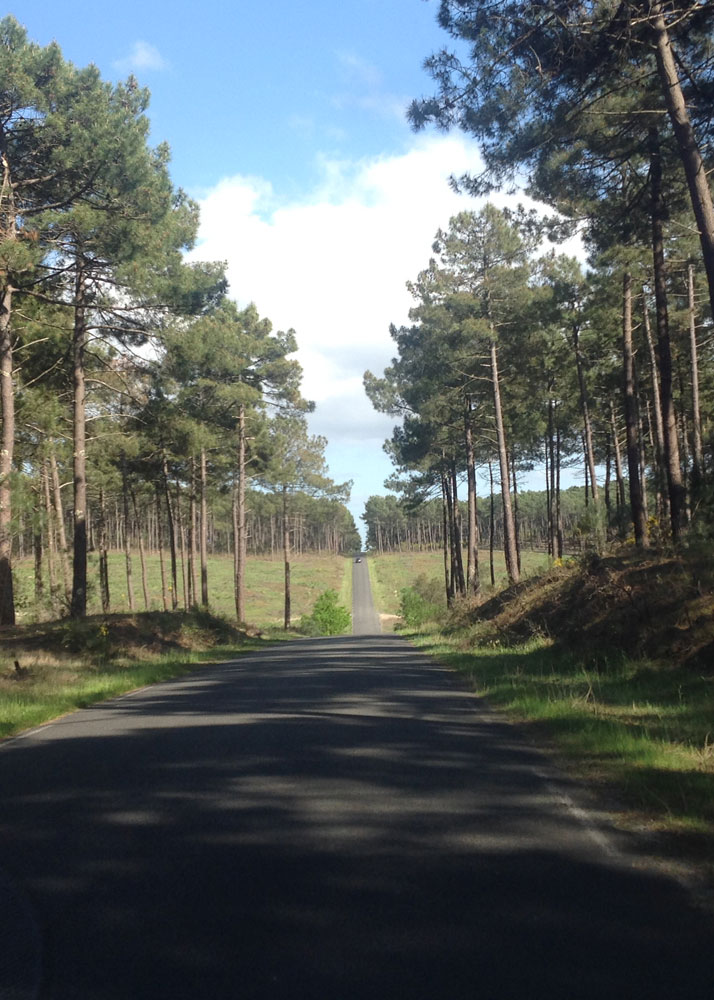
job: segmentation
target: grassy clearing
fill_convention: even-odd
[[[339,556],[295,555],[291,561],[291,601],[293,618],[297,620],[301,615],[309,612],[320,593],[329,588],[347,594],[351,585],[351,559]],[[283,622],[284,566],[281,558],[249,557],[246,568],[246,608],[249,622],[262,628]],[[209,606],[217,615],[232,618],[235,614],[232,556],[211,556],[208,563]],[[29,623],[39,619],[56,617],[47,606],[39,609],[34,600],[33,564],[31,559],[18,560],[14,567],[17,594],[18,622]],[[111,612],[129,613],[125,561],[122,553],[109,553]],[[159,555],[147,554],[147,569],[150,610],[162,610]],[[98,585],[98,557],[92,552],[89,563],[88,614],[101,613]],[[134,602],[137,610],[145,610],[139,560],[135,553],[132,561]],[[183,582],[179,571],[179,603],[183,605]]]

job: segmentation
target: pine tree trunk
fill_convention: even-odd
[[[43,468],[44,495],[47,526],[47,558],[48,572],[52,602],[54,609],[56,598],[56,586],[54,564],[54,537],[52,521],[52,509],[49,478],[50,474],[47,462],[45,461]]]
[[[663,195],[661,157],[657,130],[653,128],[649,131],[650,143],[650,169],[652,216],[652,241],[657,324],[660,395],[664,434],[665,466],[667,474],[672,540],[677,542],[681,535],[685,503],[685,493],[680,463],[676,415],[672,390],[673,374],[668,315],[664,245],[664,220],[666,212]]]
[[[12,499],[11,474],[13,463],[15,431],[15,407],[13,377],[13,341],[10,323],[14,289],[5,270],[0,276],[0,416],[2,424],[0,443],[0,626],[11,626],[15,624],[15,613],[12,566]],[[17,222],[11,172],[4,151],[2,156],[3,176],[0,204],[4,224],[0,233],[0,240],[10,242],[15,240]]]
[[[203,607],[207,607],[209,602],[208,587],[207,556],[207,533],[208,529],[207,518],[207,474],[206,451],[203,447],[200,458],[200,524],[199,533],[201,588],[201,603]]]
[[[130,530],[130,510],[126,455],[122,451],[121,460],[122,492],[124,520],[124,546],[127,589],[127,598],[130,611],[134,613],[135,607],[133,585],[133,577]]]
[[[169,604],[167,578],[165,565],[163,543],[163,535],[161,519],[161,503],[162,499],[160,486],[158,482],[155,484],[156,504],[156,521],[157,547],[159,559],[160,572],[162,592],[162,600],[164,612],[169,610]]]
[[[198,606],[198,596],[196,570],[196,557],[197,549],[196,526],[197,515],[196,504],[196,461],[192,455],[190,462],[190,487],[189,510],[188,543],[188,555],[190,602],[193,607]]]
[[[453,598],[450,583],[450,574],[449,569],[450,565],[449,548],[449,532],[448,528],[449,522],[447,491],[446,478],[442,470],[441,477],[442,507],[442,541],[445,585],[445,593],[447,602],[447,606],[451,606]]]
[[[177,556],[175,521],[168,474],[168,463],[165,453],[162,459],[162,466],[163,486],[169,539],[171,582],[171,606],[173,611],[177,610],[179,601],[178,592]]]
[[[586,460],[589,472],[591,493],[594,502],[597,507],[599,499],[594,456],[592,427],[588,397],[584,374],[584,367],[579,339],[579,329],[577,325],[573,325],[572,332],[572,340],[574,349],[584,431]]]
[[[73,577],[70,612],[73,619],[86,617],[87,585],[87,493],[86,470],[86,409],[85,354],[87,334],[86,323],[86,280],[82,262],[78,262],[75,284],[75,303],[72,348],[74,421],[73,430],[73,449],[74,501],[73,518],[74,530],[73,553]]]
[[[287,490],[284,486],[282,491],[283,503],[283,544],[284,566],[284,627],[286,631],[290,628],[291,618],[291,590],[290,567],[290,536],[288,516]]]
[[[489,557],[491,586],[495,587],[495,566],[494,561],[495,539],[495,501],[493,471],[492,464],[490,460],[488,464],[490,487],[490,519],[489,542]]]
[[[698,491],[702,481],[703,473],[702,426],[700,408],[698,352],[696,330],[696,320],[694,286],[694,268],[691,263],[688,268],[688,297],[691,375],[692,393],[692,486],[694,492]]]
[[[624,401],[630,505],[636,546],[643,549],[648,544],[646,515],[644,507],[640,477],[640,452],[638,428],[638,417],[635,392],[635,382],[632,331],[632,278],[630,273],[626,273],[623,278],[623,361]]]
[[[176,525],[178,533],[182,589],[184,608],[188,612],[190,605],[190,600],[189,579],[187,575],[186,542],[186,534],[183,522],[183,516],[182,505],[179,480],[177,479],[175,484],[176,496],[175,505]]]
[[[462,521],[459,501],[456,468],[455,462],[451,463],[451,474],[453,505],[453,548],[454,560],[455,592],[463,596],[466,591],[466,585],[463,565],[462,542]]]
[[[241,403],[239,408],[238,425],[238,460],[236,558],[236,607],[238,622],[246,622],[245,595],[245,567],[247,554],[246,531],[246,438],[245,408]]]
[[[137,535],[140,559],[142,586],[145,610],[149,611],[150,605],[147,569],[142,529],[138,511],[138,507],[135,494],[132,488],[131,496]]]
[[[13,463],[15,428],[15,415],[13,373],[12,338],[10,323],[12,292],[6,276],[0,303],[0,412],[2,420],[0,459],[0,626],[11,626],[15,624],[15,614],[12,563],[12,536],[11,532],[12,510],[11,472]]]
[[[470,594],[478,595],[480,591],[480,584],[478,558],[478,535],[476,473],[472,426],[471,421],[471,401],[467,399],[465,413],[465,438],[467,471],[468,513],[467,588]]]
[[[53,501],[56,519],[58,545],[65,597],[67,604],[71,602],[71,579],[67,538],[65,528],[65,522],[58,465],[54,451],[50,455],[50,465],[52,480]]]
[[[110,597],[108,563],[107,538],[106,510],[105,503],[104,490],[100,486],[99,499],[100,522],[99,525],[99,565],[100,591],[102,611],[104,614],[108,614],[110,610]]]
[[[515,527],[513,517],[509,484],[508,454],[506,444],[500,393],[500,387],[497,356],[497,348],[495,340],[491,338],[490,345],[490,359],[499,460],[500,468],[504,526],[503,530],[504,540],[504,552],[509,583],[516,583],[519,579],[518,562],[515,538]]]
[[[615,464],[615,469],[617,489],[617,505],[618,509],[624,508],[625,504],[625,488],[621,452],[616,423],[614,405],[610,399],[610,409],[611,427]]]
[[[657,67],[663,93],[687,180],[692,206],[698,229],[709,289],[710,304],[714,315],[714,207],[706,170],[689,116],[663,11],[663,4],[655,0],[649,5],[653,16],[651,22],[655,38]],[[673,533],[679,534],[678,527],[673,523]]]
[[[650,374],[652,386],[652,403],[654,411],[655,436],[656,446],[654,450],[655,458],[655,480],[657,484],[657,492],[660,499],[658,506],[660,518],[664,521],[669,519],[669,502],[667,484],[667,476],[664,458],[665,451],[659,374],[654,341],[652,335],[650,319],[645,297],[643,293],[643,321],[650,365]]]

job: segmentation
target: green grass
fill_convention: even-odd
[[[380,612],[395,615],[399,613],[400,593],[402,589],[411,585],[418,576],[424,575],[430,578],[444,579],[443,553],[439,552],[410,552],[377,555],[370,553],[368,561],[374,601]],[[542,553],[526,551],[522,553],[523,571],[524,576],[543,569],[548,566],[548,556]],[[479,573],[482,589],[491,592],[489,557],[488,551],[479,551]],[[496,588],[502,587],[507,578],[503,551],[496,551],[494,561]],[[466,567],[466,556],[464,552],[464,567]]]
[[[666,671],[614,654],[608,657],[595,651],[587,658],[559,649],[544,639],[508,649],[472,647],[465,633],[444,634],[435,628],[408,636],[420,647],[466,675],[475,687],[493,705],[555,747],[579,775],[609,793],[626,810],[632,810],[658,831],[686,836],[703,853],[710,850],[714,826],[714,678],[678,670]]]
[[[338,592],[351,611],[351,559],[339,556],[295,555],[291,561],[291,613],[294,621],[310,611],[321,591],[332,588]],[[249,622],[262,628],[281,623],[283,619],[284,585],[284,566],[281,558],[249,557],[246,566],[246,609]],[[208,562],[209,606],[217,614],[231,619],[235,616],[233,580],[233,562],[231,556],[211,556]],[[57,617],[63,610],[58,602],[53,611],[47,602],[43,609],[37,609],[34,598],[33,562],[30,558],[15,562],[14,573],[16,582],[18,622],[31,622],[43,618]],[[124,553],[110,552],[109,557],[111,612],[129,612]],[[159,557],[154,553],[146,555],[150,610],[162,609]],[[91,552],[89,562],[88,614],[101,613],[98,581],[98,556]],[[136,610],[145,610],[138,553],[134,553],[132,558],[134,603]],[[183,607],[183,589],[181,573],[179,568],[179,606]],[[49,592],[49,581],[45,579],[45,589]],[[170,569],[166,560],[166,573]]]

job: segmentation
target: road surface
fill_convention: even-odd
[[[361,556],[361,561],[353,563],[353,635],[379,635],[381,631],[380,619],[374,607],[367,561]]]
[[[567,804],[546,763],[445,671],[397,637],[385,636],[296,641],[68,716],[0,748],[0,892],[4,892],[0,996],[60,1000],[244,1000],[607,1000],[710,1000],[714,993],[711,928],[674,883],[634,870]]]

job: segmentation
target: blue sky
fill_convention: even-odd
[[[242,306],[251,301],[280,328],[295,328],[305,375],[304,393],[318,404],[310,429],[327,437],[329,470],[336,481],[354,480],[351,508],[358,526],[367,497],[384,492],[383,481],[393,470],[381,447],[394,421],[373,411],[361,388],[365,368],[380,374],[394,353],[388,324],[406,322],[411,300],[404,285],[428,263],[433,236],[457,211],[478,206],[472,199],[456,196],[448,186],[448,176],[479,168],[478,150],[462,136],[411,132],[404,117],[408,100],[431,92],[431,82],[421,66],[426,55],[450,43],[436,23],[437,0],[310,0],[301,4],[280,0],[265,4],[213,0],[108,4],[61,0],[27,0],[12,12],[39,44],[57,40],[67,58],[79,65],[95,62],[105,79],[119,80],[132,72],[151,92],[152,141],[170,143],[173,181],[201,202],[202,226],[194,258],[227,260],[232,294]]]

